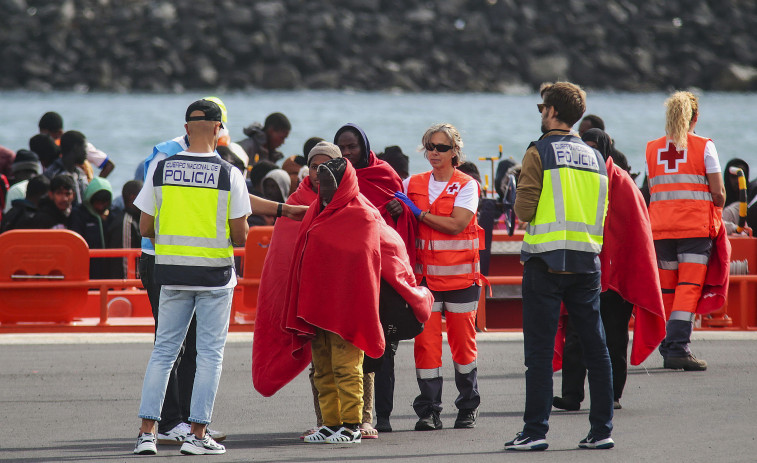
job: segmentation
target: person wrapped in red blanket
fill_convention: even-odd
[[[612,157],[606,160],[608,176],[609,205],[604,228],[604,241],[600,257],[602,273],[601,278],[603,295],[612,292],[634,306],[635,319],[633,341],[630,361],[631,365],[638,365],[648,357],[665,337],[665,314],[662,301],[656,259],[647,209],[643,198],[637,186],[626,172],[613,163]],[[560,327],[557,334],[553,367],[555,371],[562,369],[562,357],[568,313],[561,314]],[[564,386],[563,397],[555,397],[555,407],[567,409],[577,409],[582,397],[568,397]],[[616,392],[615,397],[616,403],[620,397]],[[625,347],[629,340],[625,337]],[[563,383],[567,379],[563,373]]]
[[[289,382],[300,372],[299,365],[300,361],[289,355],[291,344],[290,336],[282,329],[287,283],[295,244],[301,223],[283,216],[276,220],[270,244],[263,267],[258,295],[252,354],[252,378],[255,389],[268,398]],[[337,147],[327,142],[320,142],[309,151],[307,159],[309,174],[299,185],[297,189],[287,200],[287,204],[302,205],[309,205],[317,199],[317,168],[321,163],[342,156]],[[274,355],[278,352],[284,355]]]

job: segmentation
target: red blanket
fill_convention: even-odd
[[[640,364],[650,355],[665,337],[665,314],[663,306],[655,253],[648,213],[644,200],[637,186],[626,172],[613,164],[611,157],[607,160],[609,204],[605,221],[602,250],[600,254],[602,291],[612,289],[635,306],[635,317],[633,341],[630,362],[633,366]],[[562,320],[555,345],[558,350],[553,361],[553,368],[557,370],[561,368],[562,347],[564,343],[564,320]]]
[[[408,207],[402,203],[404,212],[395,221],[386,209],[386,204],[394,199],[394,193],[402,190],[402,181],[392,167],[384,161],[377,158],[371,150],[369,154],[369,166],[356,170],[360,192],[378,209],[385,222],[394,228],[403,240],[410,259],[411,267],[415,262],[415,219]]]
[[[726,235],[725,226],[721,226],[717,235],[713,242],[713,248],[709,261],[701,296],[698,302],[696,313],[704,315],[721,309],[725,303],[728,291],[729,283],[729,271],[731,248],[730,243]]]
[[[380,229],[377,211],[359,191],[354,168],[349,164],[331,203],[324,208],[318,203],[313,204],[303,220],[294,249],[294,257],[287,287],[285,328],[292,336],[291,354],[306,364],[310,359],[308,347],[317,327],[335,333],[373,358],[379,358],[384,354],[385,342],[378,310],[379,286],[381,268]]]
[[[305,353],[302,358],[295,358],[290,355],[291,347],[291,336],[282,328],[285,312],[286,283],[289,275],[294,247],[301,223],[281,216],[276,222],[268,251],[264,263],[258,295],[252,354],[252,373],[253,385],[258,392],[267,397],[272,395],[298,375],[310,362],[309,353]],[[307,176],[287,201],[288,204],[301,205],[310,205],[318,197],[312,190],[311,180]]]

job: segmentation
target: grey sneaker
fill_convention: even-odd
[[[204,438],[201,439],[192,434],[187,435],[180,450],[182,454],[193,455],[216,454],[221,454],[225,453],[225,448],[223,445],[216,443],[214,439],[206,431]]]
[[[140,433],[138,437],[136,445],[133,453],[140,455],[157,455],[156,440],[155,435],[151,433]]]

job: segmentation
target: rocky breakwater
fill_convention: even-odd
[[[34,90],[180,91],[191,88],[242,89],[398,89],[410,91],[530,91],[546,80],[569,79],[591,88],[642,91],[692,87],[714,90],[757,90],[757,2],[750,0],[582,0],[520,2],[516,0],[339,0],[198,1],[193,0],[0,0],[0,89],[22,88]]]

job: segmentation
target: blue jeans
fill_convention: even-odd
[[[523,434],[533,438],[544,438],[549,428],[548,422],[552,406],[553,390],[553,377],[552,362],[561,301],[565,305],[583,346],[585,364],[588,371],[591,405],[589,416],[592,435],[599,440],[609,437],[612,430],[613,404],[613,391],[611,366],[599,309],[599,297],[601,288],[599,272],[587,274],[558,274],[549,272],[547,266],[541,259],[533,258],[524,264],[523,282],[522,287],[524,348],[526,372],[526,401]]]
[[[156,334],[156,342],[146,369],[139,412],[139,418],[159,421],[161,410],[170,373],[185,337],[193,315],[196,311],[197,323],[196,345],[197,349],[196,368],[194,386],[192,393],[189,421],[202,424],[210,424],[215,397],[221,374],[224,349],[228,330],[233,292],[233,288],[201,291],[170,290],[161,288],[158,330]]]

